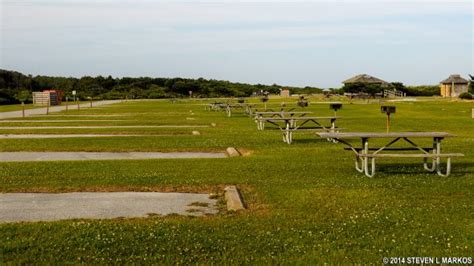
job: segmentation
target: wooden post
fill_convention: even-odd
[[[66,96],[65,100],[66,98],[66,109],[65,109],[67,113],[68,109],[68,97]]]
[[[46,114],[47,116],[49,113],[50,99],[50,95],[48,95],[48,99],[47,103]]]
[[[21,102],[22,108],[22,117],[25,118],[25,106],[23,101]]]
[[[80,110],[80,103],[78,97],[76,98],[77,104],[77,109]]]
[[[386,128],[386,132],[389,133],[390,127],[390,113],[387,113],[387,117]]]

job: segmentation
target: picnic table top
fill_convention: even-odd
[[[454,135],[444,132],[391,132],[387,133],[369,132],[343,132],[345,133],[339,132],[320,132],[316,134],[322,138],[336,138],[334,139],[343,138],[384,138],[411,137],[415,138],[430,137],[434,138],[437,137],[453,137]]]
[[[320,119],[339,119],[342,117],[330,116],[312,117],[307,116],[304,116],[300,117],[262,117],[257,119],[264,120],[279,120],[283,121],[290,120],[310,120],[315,119],[313,120]]]

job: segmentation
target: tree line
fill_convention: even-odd
[[[273,94],[277,94],[283,89],[289,89],[291,93],[322,93],[322,89],[314,87],[291,87],[274,84],[270,85],[239,83],[220,80],[206,79],[202,78],[196,79],[176,78],[128,77],[118,78],[98,76],[96,77],[85,76],[80,78],[68,77],[35,76],[27,75],[14,71],[0,70],[0,104],[8,104],[21,102],[25,92],[29,93],[49,89],[56,89],[64,91],[64,95],[71,97],[72,91],[76,91],[78,99],[86,99],[90,97],[97,100],[104,99],[148,99],[171,98],[189,97],[190,96],[199,98],[208,97],[245,97],[264,92]],[[25,101],[31,101],[31,97]]]
[[[19,72],[0,69],[0,104],[12,104],[24,101],[31,102],[31,92],[53,89],[63,90],[65,96],[71,97],[72,91],[76,91],[76,96],[80,100],[91,98],[96,100],[105,99],[148,99],[194,97],[198,98],[211,97],[246,97],[263,93],[277,94],[283,89],[289,89],[291,94],[319,94],[325,92],[323,89],[315,87],[292,87],[275,84],[270,85],[241,83],[219,80],[201,78],[197,79],[175,78],[129,77],[116,78],[99,76],[95,77],[85,76],[80,78],[70,77],[56,77],[37,75],[39,76],[26,75]],[[440,94],[439,86],[406,86],[399,82],[395,82],[386,87],[378,85],[358,83],[345,85],[340,88],[331,88],[328,92],[333,94],[354,93],[362,92],[371,95],[381,92],[385,89],[396,89],[403,92],[408,96],[431,96]]]

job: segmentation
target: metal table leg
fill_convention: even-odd
[[[445,177],[449,176],[451,171],[451,158],[449,157],[447,158],[446,167],[446,171],[444,174],[441,170],[441,157],[437,156],[436,159],[436,170],[438,175]],[[434,140],[436,148],[436,155],[440,155],[441,153],[441,140],[444,138],[434,138]]]
[[[365,175],[369,177],[373,177],[375,173],[375,159],[374,157],[370,158],[371,160],[371,170],[369,170],[369,159],[368,157],[364,157],[363,160],[364,165],[364,169]],[[362,139],[363,147],[363,154],[368,154],[369,152],[369,147],[368,138],[364,138]]]
[[[429,167],[427,161],[429,160],[426,158],[424,158],[424,169],[430,172],[434,172],[436,169],[436,159],[434,156],[432,159],[431,167]],[[432,152],[433,154],[437,154],[437,143],[436,138],[434,138],[433,141],[433,148]]]

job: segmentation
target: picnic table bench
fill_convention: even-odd
[[[282,131],[283,135],[283,140],[285,143],[292,144],[293,131],[304,130],[323,130],[329,132],[336,132],[337,129],[335,123],[340,117],[331,116],[325,117],[319,117],[297,116],[299,117],[291,116],[287,116],[283,117],[279,116],[280,117],[257,117],[256,120],[260,130],[264,130],[264,123],[266,122],[276,126],[276,128]],[[329,121],[331,125],[324,125],[321,121]]]
[[[461,153],[441,153],[441,142],[444,138],[454,136],[445,132],[397,132],[385,133],[363,132],[349,132],[345,133],[333,132],[321,132],[316,134],[323,138],[330,138],[337,142],[347,145],[346,150],[352,150],[355,154],[355,169],[369,177],[373,177],[375,173],[376,158],[423,158],[424,169],[430,172],[436,172],[441,176],[449,176],[451,172],[451,158],[465,156]],[[422,147],[410,139],[415,138],[433,138],[432,147]],[[369,147],[369,139],[389,139],[388,143],[380,147]],[[349,139],[356,139],[361,138],[361,146],[357,147],[346,141]],[[441,169],[441,158],[446,158],[446,171],[444,174]],[[391,146],[401,140],[403,140],[408,145],[401,147],[393,147]],[[420,153],[403,153],[408,151],[416,151]],[[431,158],[431,165],[427,162]]]

